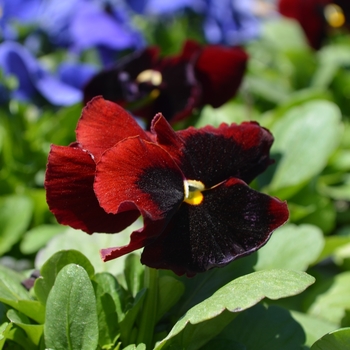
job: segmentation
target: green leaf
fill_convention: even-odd
[[[141,264],[140,260],[140,256],[136,254],[130,254],[126,257],[125,262],[125,271],[124,273],[127,286],[129,291],[132,295],[134,298],[141,288],[143,283],[144,270],[144,266]]]
[[[320,63],[311,83],[313,87],[314,86],[325,88],[329,86],[337,72],[340,67],[347,67],[350,59],[350,49],[348,45],[338,44],[324,46],[318,53],[318,58]]]
[[[99,332],[98,327],[98,318],[96,308],[96,301],[93,287],[87,272],[80,266],[74,264],[70,264],[62,268],[58,275],[47,300],[46,313],[46,319],[44,331],[45,335],[46,347],[58,350],[88,350],[97,349]]]
[[[281,51],[291,50],[298,49],[303,49],[307,50],[308,48],[303,31],[299,25],[296,21],[284,18],[280,18],[280,19],[272,21],[265,21],[262,30],[262,38],[270,43]],[[285,39],[288,38],[288,40]]]
[[[135,344],[129,345],[121,350],[146,350],[146,345],[141,343],[142,344],[138,344],[137,347]]]
[[[302,327],[306,335],[306,340],[305,345],[310,346],[317,340],[321,337],[327,333],[337,329],[337,325],[320,319],[310,315],[295,311],[292,311],[291,313],[293,317]]]
[[[114,276],[108,273],[99,273],[94,276],[93,281],[97,304],[97,308],[99,331],[99,342],[100,346],[108,344],[114,344],[115,339],[119,334],[119,322],[124,316],[123,308],[127,302],[127,294],[119,284]]]
[[[157,305],[157,318],[156,316],[157,321],[173,306],[177,303],[185,291],[185,287],[183,283],[176,279],[170,276],[163,276],[159,278],[158,304]]]
[[[207,342],[222,331],[225,326],[240,312],[253,306],[266,297],[273,300],[299,294],[315,281],[313,277],[303,272],[280,270],[269,270],[267,271],[260,271],[237,278],[220,289],[209,298],[189,310],[175,325],[167,337],[160,342],[155,348],[156,350],[165,349],[170,349],[175,346],[179,346],[176,348],[198,349]]]
[[[58,234],[62,232],[62,226],[56,225],[49,225],[45,224],[45,225],[36,226],[36,227],[26,232],[20,244],[20,249],[23,254],[32,254],[37,252],[41,248],[53,237]]]
[[[125,314],[124,318],[119,323],[121,331],[121,339],[123,344],[127,344],[134,343],[136,339],[132,338],[137,335],[133,331],[135,328],[135,322],[141,308],[143,304],[146,294],[147,290],[143,289],[138,292],[135,298],[132,305],[128,309]]]
[[[60,251],[55,254],[42,266],[41,271],[41,276],[35,281],[34,288],[35,293],[38,299],[45,305],[48,296],[51,289],[54,284],[56,278],[61,269],[67,265],[73,263],[83,267],[88,274],[91,279],[94,274],[94,269],[90,262],[83,254],[78,251],[74,250],[68,250],[66,251]]]
[[[344,350],[349,348],[350,340],[350,328],[344,328],[337,330],[325,335],[320,339],[314,343],[310,350]]]
[[[209,297],[219,289],[236,278],[246,275],[254,271],[253,267],[257,261],[257,254],[252,254],[242,259],[238,259],[232,262],[223,268],[210,270],[205,273],[197,275],[190,279],[184,276],[179,278],[181,282],[185,284],[185,292],[179,304],[180,307],[175,310],[172,310],[177,318],[181,317],[192,307],[200,303]],[[174,274],[170,275],[174,277]]]
[[[306,301],[310,306],[308,310],[308,313],[314,316],[333,323],[340,325],[342,319],[345,315],[345,309],[350,309],[350,295],[349,291],[350,279],[350,272],[345,272],[338,274],[333,278],[328,278],[314,286],[313,290],[309,290]]]
[[[12,309],[11,309],[7,312],[7,316],[9,320],[20,328],[24,330],[27,336],[34,345],[39,346],[40,342],[43,332],[43,325],[39,325],[31,324],[29,319],[24,315]]]
[[[20,283],[21,279],[17,274],[1,266],[0,271],[0,302],[10,306],[23,313],[27,316],[31,318],[39,323],[43,323],[44,319],[45,309],[43,305],[37,301],[32,299],[29,293]]]
[[[276,230],[271,237],[268,243],[258,251],[258,262],[254,269],[260,270],[277,268],[295,270],[301,270],[305,271],[310,265],[316,261],[322,250],[324,245],[324,239],[322,231],[315,226],[306,224],[298,226],[290,224],[288,224]]]
[[[9,323],[5,329],[3,333],[4,338],[12,341],[20,345],[21,346],[19,349],[33,350],[37,350],[37,348],[28,338],[23,330],[12,323]],[[17,349],[19,348],[14,348]]]
[[[276,306],[271,306],[267,307],[262,305],[257,305],[240,314],[216,337],[200,349],[207,350],[225,350],[229,348],[220,346],[224,341],[229,341],[239,343],[229,350],[236,349],[238,344],[242,349],[257,350],[266,350],[277,349],[290,350],[301,349],[305,341],[305,335],[303,330],[299,323],[294,320],[289,311]]]
[[[338,107],[333,103],[326,101],[311,101],[299,106],[291,109],[273,126],[272,132],[275,138],[275,142],[272,148],[272,153],[276,155],[275,158],[280,158],[270,185],[268,188],[269,193],[285,198],[289,197],[297,191],[303,185],[313,177],[320,173],[326,165],[329,158],[338,145],[341,137],[342,128],[341,121],[341,114]]]
[[[33,210],[32,202],[29,198],[25,196],[15,195],[8,195],[10,196],[0,197],[0,225],[1,229],[0,236],[0,255],[1,255],[11,249],[12,246],[19,241],[22,236],[29,225]]]

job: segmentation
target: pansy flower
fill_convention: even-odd
[[[150,47],[130,55],[113,67],[98,74],[86,85],[84,92],[84,102],[87,103],[92,97],[101,95],[106,99],[116,102],[132,112],[136,116],[142,117],[150,122],[156,113],[161,111],[169,121],[175,122],[185,118],[191,114],[194,109],[209,104],[215,107],[219,107],[235,95],[239,87],[243,77],[248,57],[243,49],[212,45],[202,46],[193,41],[186,41],[181,54],[160,59],[158,47]]]
[[[100,97],[95,97],[84,109],[76,130],[77,141],[69,146],[52,146],[49,156],[45,184],[49,206],[59,222],[90,233],[95,232],[117,233],[126,227],[141,214],[143,218],[143,228],[132,232],[129,245],[104,249],[100,252],[104,261],[111,260],[143,247],[141,263],[154,268],[170,269],[179,274],[193,275],[215,267],[224,266],[233,260],[254,252],[267,242],[272,232],[288,219],[288,211],[286,203],[250,188],[247,184],[268,167],[272,163],[269,153],[273,138],[269,131],[254,122],[245,122],[241,124],[223,124],[216,128],[208,126],[199,129],[191,128],[175,132],[160,112],[154,117],[150,132],[144,131],[127,112],[117,105]]]
[[[319,49],[327,34],[328,28],[339,28],[350,22],[350,4],[348,0],[279,0],[278,5],[278,10],[283,16],[297,20],[300,24],[304,32],[311,47],[315,49]]]

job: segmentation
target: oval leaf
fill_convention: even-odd
[[[59,273],[47,300],[46,311],[46,319],[44,331],[46,344],[46,347],[57,350],[89,350],[97,348],[99,335],[95,296],[92,284],[86,271],[79,265],[71,264],[64,267]]]
[[[236,313],[249,308],[256,304],[261,300],[266,297],[273,300],[299,294],[315,281],[313,277],[303,272],[280,270],[275,270],[259,271],[237,278],[220,289],[209,298],[189,310],[173,328],[167,337],[156,346],[156,350],[168,348],[172,344],[174,336],[184,331],[187,326],[197,329],[187,333],[191,340],[187,339],[183,334],[180,338],[184,342],[199,345],[192,349],[197,349],[219,333],[233,318],[232,314],[223,311],[227,310]],[[200,327],[206,327],[206,332],[200,331]],[[210,320],[211,326],[207,328],[208,320]],[[217,325],[214,318],[218,318]],[[198,327],[191,326],[195,325]]]
[[[340,109],[333,103],[319,100],[320,101],[311,101],[297,107],[290,109],[272,128],[272,132],[275,138],[275,142],[272,148],[272,153],[276,154],[275,158],[280,157],[276,170],[269,188],[270,191],[277,195],[283,189],[283,197],[285,198],[293,194],[302,185],[323,170],[331,154],[338,146],[342,130]]]
[[[310,350],[344,350],[349,348],[350,340],[350,328],[343,328],[327,334],[320,339],[314,343]]]

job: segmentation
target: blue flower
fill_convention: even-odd
[[[57,77],[45,70],[31,53],[23,46],[15,42],[8,41],[0,44],[0,68],[5,76],[15,76],[18,82],[17,88],[12,92],[10,97],[24,101],[34,101],[39,98],[43,98],[50,103],[57,106],[65,106],[80,102],[82,98],[82,94],[81,90],[71,84],[70,85],[62,81]],[[86,79],[90,78],[86,76]]]
[[[17,37],[17,33],[12,24],[14,22],[27,23],[34,22],[38,16],[41,0],[0,0],[0,9],[1,13],[0,22],[0,26],[2,33],[3,38],[8,39],[14,39]]]
[[[257,37],[259,33],[259,21],[253,12],[254,2],[253,0],[205,0],[206,4],[204,16],[204,31],[207,41],[214,44],[224,44],[233,46],[242,44]]]
[[[197,12],[203,12],[205,4],[203,0],[174,0],[170,1],[158,0],[126,0],[126,1],[132,10],[140,14],[147,15],[162,15],[173,14],[178,11],[186,9],[191,9]]]

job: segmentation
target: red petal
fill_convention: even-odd
[[[151,241],[152,238],[160,235],[166,225],[167,220],[161,220],[155,221],[145,218],[144,221],[145,223],[143,228],[139,230],[133,232],[130,236],[130,243],[126,246],[101,249],[100,253],[103,261],[108,261],[119,257],[141,248]]]
[[[303,29],[311,47],[315,49],[319,49],[323,40],[326,35],[326,29],[327,25],[322,13],[323,7],[332,2],[329,0],[280,0],[278,6],[278,10],[283,16],[297,20]]]
[[[123,140],[103,154],[100,161],[97,166],[94,188],[100,204],[108,213],[116,213],[121,210],[120,206],[124,203],[134,203],[144,217],[149,217],[153,220],[159,220],[164,218],[168,212],[173,211],[182,201],[184,197],[183,177],[182,173],[168,153],[156,144],[143,140],[138,137]]]
[[[202,105],[209,104],[215,107],[219,107],[235,95],[241,83],[245,70],[248,58],[248,56],[243,49],[236,47],[237,48],[232,48],[220,46],[205,46],[195,65],[195,71],[196,77],[200,82],[203,88]]]
[[[76,229],[80,229],[88,233],[98,232],[113,233],[118,232],[126,228],[139,217],[139,212],[135,210],[116,215],[108,214],[101,208],[93,191],[93,184],[95,172],[95,163],[90,154],[78,147],[71,147],[57,146],[53,145],[50,152],[48,162],[45,182],[45,186],[47,193],[47,202],[51,210],[61,224],[68,225]]]
[[[77,137],[77,141],[81,144],[83,148],[88,150],[94,157],[96,164],[106,149],[110,148],[123,139],[132,136],[139,136],[144,139],[148,139],[146,132],[139,126],[132,116],[129,115],[123,108],[112,102],[105,100],[101,97],[96,97],[87,104],[83,111],[76,130]]]
[[[264,171],[272,162],[269,156],[269,152],[273,141],[273,137],[269,131],[255,122],[245,122],[239,125],[235,124],[228,125],[223,123],[219,128],[208,126],[198,129],[191,127],[185,130],[174,132],[168,123],[161,115],[157,115],[153,121],[151,130],[159,145],[167,151],[176,162],[184,174],[187,179],[197,180],[201,181],[208,187],[213,186],[231,177],[235,177],[243,180],[249,183],[258,175]]]

